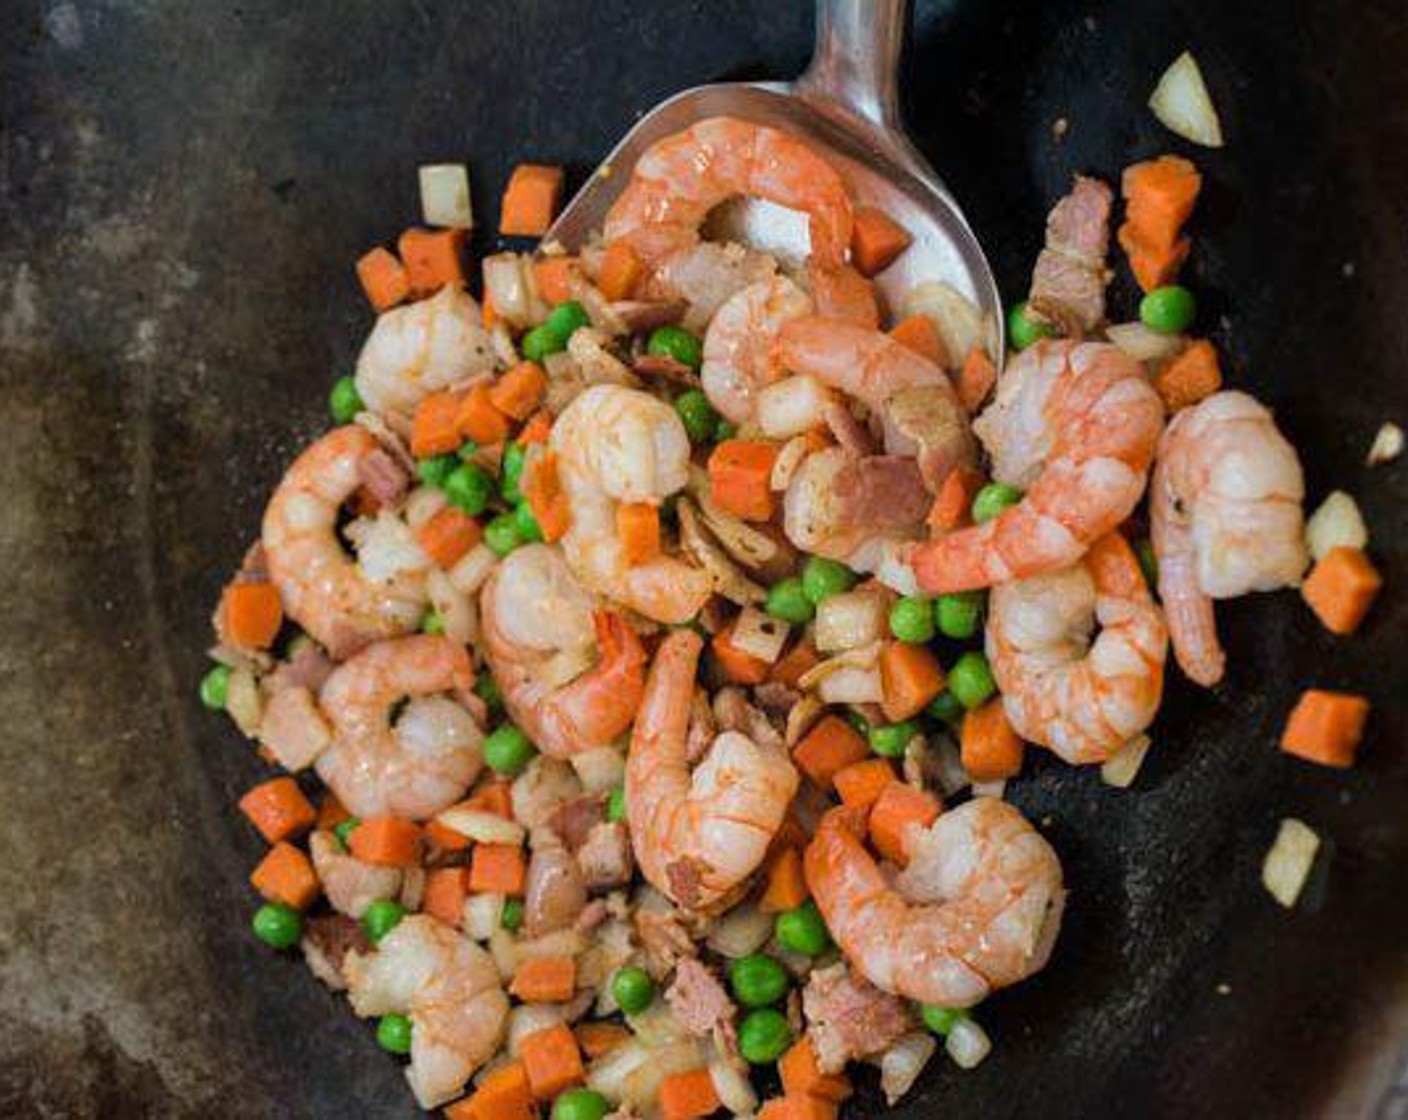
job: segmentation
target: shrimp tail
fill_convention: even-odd
[[[1212,687],[1221,681],[1225,673],[1226,657],[1217,633],[1213,600],[1199,589],[1193,555],[1189,554],[1162,556],[1160,564],[1159,589],[1177,662],[1189,679],[1204,687]]]

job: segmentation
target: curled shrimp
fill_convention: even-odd
[[[496,1054],[503,1037],[510,1005],[492,956],[446,923],[416,913],[405,918],[383,937],[373,954],[350,954],[344,966],[353,1010],[362,1018],[407,1013],[412,1021],[410,1062],[405,1075],[420,1105],[429,1110],[458,1095],[474,1072]]]
[[[464,647],[442,636],[417,635],[373,644],[336,668],[322,688],[319,703],[333,727],[333,741],[315,763],[319,776],[353,814],[363,818],[385,814],[424,820],[460,798],[482,768],[481,731],[468,711],[444,694],[467,691],[473,683],[473,669]],[[404,700],[409,700],[393,719],[393,713]]]
[[[636,858],[647,880],[681,907],[700,912],[716,912],[732,902],[761,863],[799,785],[796,771],[783,749],[764,746],[738,731],[726,731],[716,736],[692,774],[687,757],[691,704],[702,641],[692,629],[669,633],[655,655],[629,749],[625,781],[629,828]]]
[[[492,571],[481,594],[484,653],[510,716],[543,753],[559,758],[609,743],[629,727],[643,693],[645,652],[632,627],[616,612],[594,611],[592,599],[579,586],[559,553],[547,545],[531,545],[515,550]],[[594,645],[597,657],[595,665],[586,668]]]
[[[678,623],[692,618],[706,602],[714,587],[709,573],[667,553],[634,567],[627,562],[617,528],[616,513],[621,503],[659,503],[683,488],[688,478],[690,442],[678,414],[666,403],[642,391],[615,385],[596,385],[585,390],[572,401],[553,425],[550,442],[557,459],[558,476],[571,512],[571,525],[560,543],[569,566],[584,587],[659,622]]]
[[[968,590],[1064,568],[1076,562],[1087,548],[1124,520],[1139,502],[1163,421],[1163,407],[1138,363],[1111,344],[1059,342],[1036,342],[1007,367],[995,400],[973,426],[991,455],[995,480],[1027,490],[1022,500],[990,521],[931,540],[915,549],[911,559],[921,589],[935,594]]]
[[[853,216],[845,185],[835,168],[804,142],[783,131],[737,118],[715,117],[657,141],[637,160],[628,184],[609,211],[604,224],[605,241],[626,241],[650,267],[657,268],[675,254],[688,251],[700,241],[699,228],[712,208],[738,195],[760,198],[808,215],[812,258],[824,266],[841,266],[850,241]]]
[[[1152,539],[1159,566],[1159,588],[1178,664],[1193,681],[1208,687],[1218,682],[1225,672],[1225,656],[1217,636],[1212,600],[1298,584],[1308,562],[1303,529],[1303,473],[1294,448],[1277,428],[1270,412],[1247,393],[1220,392],[1177,414],[1160,442],[1150,501]]]
[[[987,656],[1001,690],[1004,710],[1014,729],[1025,739],[1048,746],[1070,764],[1098,762],[1148,727],[1156,715],[1161,697],[1168,632],[1131,548],[1117,532],[1096,542],[1077,565],[1060,571],[998,585],[991,592],[986,637]],[[1092,643],[1090,633],[1092,621],[1102,628]]]
[[[979,797],[941,814],[926,831],[913,824],[906,839],[910,863],[891,883],[857,836],[865,820],[852,809],[838,808],[825,814],[804,856],[806,882],[830,932],[851,965],[882,990],[930,1005],[968,1007],[997,989],[1022,980],[1043,968],[1054,944],[1064,903],[1061,866],[1055,852],[1017,809],[997,799]]]
[[[812,299],[787,277],[777,276],[750,285],[733,295],[718,310],[705,333],[701,379],[703,390],[714,407],[730,421],[740,424],[753,418],[756,392],[781,375],[773,345],[777,332],[784,322],[812,312]]]
[[[370,642],[415,630],[424,614],[426,599],[424,580],[416,573],[398,573],[376,580],[365,573],[337,536],[339,510],[361,485],[361,466],[367,458],[381,453],[378,442],[368,431],[356,425],[336,428],[313,443],[290,466],[272,496],[262,522],[262,543],[270,578],[279,593],[285,612],[339,660]]]

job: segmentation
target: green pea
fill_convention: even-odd
[[[1138,541],[1135,549],[1138,562],[1147,583],[1151,588],[1156,588],[1159,580],[1159,563],[1151,540],[1146,538]]]
[[[526,734],[512,723],[502,723],[485,738],[482,747],[484,761],[492,769],[501,774],[517,774],[525,768],[536,752]]]
[[[566,344],[577,330],[590,325],[590,316],[581,302],[574,300],[569,300],[555,306],[548,316],[544,325]]]
[[[461,463],[452,469],[443,482],[443,490],[449,501],[470,516],[478,516],[486,509],[494,493],[495,485],[492,475],[480,465],[473,463]]]
[[[607,821],[614,823],[624,821],[627,811],[624,786],[617,786],[610,791],[607,801],[605,813]]]
[[[933,1032],[942,1036],[947,1036],[952,1028],[960,1021],[966,1018],[966,1013],[963,1009],[924,1005],[921,1009],[921,1018],[925,1025]]]
[[[837,561],[817,556],[809,556],[804,565],[801,579],[805,594],[815,605],[827,598],[850,590],[859,579],[854,572],[845,565]]]
[[[460,460],[456,454],[444,454],[420,460],[417,465],[417,473],[423,483],[436,487],[443,487],[449,477],[460,464]]]
[[[352,833],[361,823],[360,818],[353,815],[335,825],[333,831],[343,850],[350,849],[350,837]]]
[[[393,1013],[381,1017],[377,1024],[376,1039],[382,1049],[395,1054],[408,1054],[411,1048],[412,1024],[410,1019],[405,1015]]]
[[[521,927],[524,914],[524,909],[522,900],[515,898],[505,899],[501,912],[500,923],[503,928],[512,931],[516,931]]]
[[[380,899],[371,903],[362,916],[362,925],[369,939],[376,945],[402,921],[406,914],[405,908],[398,902],[388,899]]]
[[[957,724],[962,718],[966,710],[951,691],[946,690],[937,695],[925,708],[926,714],[947,724]]]
[[[329,394],[329,409],[334,422],[338,424],[351,423],[359,412],[365,409],[352,376],[344,376],[335,382]]]
[[[555,1099],[551,1112],[551,1120],[602,1120],[610,1110],[610,1105],[605,1096],[591,1089],[579,1088],[569,1090],[561,1094]]]
[[[785,996],[790,986],[786,969],[775,958],[762,954],[754,954],[735,960],[730,967],[729,974],[730,983],[735,997],[742,1006],[749,1008],[765,1007],[776,1002]]]
[[[738,433],[738,426],[732,422],[725,419],[721,419],[716,428],[714,435],[714,442],[719,443],[734,438]]]
[[[697,389],[688,389],[675,399],[674,406],[682,421],[690,440],[695,443],[706,443],[714,434],[720,419],[719,415],[702,391]]]
[[[513,512],[515,523],[521,540],[525,543],[542,542],[545,538],[530,505],[526,500],[522,500],[515,507]]]
[[[461,461],[468,461],[474,458],[478,453],[480,449],[479,444],[475,441],[471,439],[466,439],[460,446],[454,454]]]
[[[445,620],[438,611],[432,609],[427,611],[422,620],[420,629],[423,633],[442,636],[445,632]]]
[[[523,497],[520,486],[525,464],[526,450],[516,442],[511,442],[506,445],[501,464],[500,483],[500,493],[504,500],[510,504],[517,504]]]
[[[815,606],[805,592],[802,580],[797,577],[789,577],[774,584],[768,592],[765,604],[765,610],[769,615],[787,622],[801,625],[811,620],[815,613]]]
[[[548,356],[566,349],[567,339],[560,336],[544,323],[533,328],[524,334],[518,346],[523,356],[532,361],[541,362]]]
[[[827,950],[832,944],[826,925],[814,902],[810,898],[798,907],[780,914],[775,921],[775,935],[779,944],[789,951],[809,956],[816,956]]]
[[[502,709],[502,696],[492,675],[487,672],[482,672],[477,678],[472,691],[482,699],[488,708],[492,710]]]
[[[650,335],[647,346],[648,353],[652,355],[671,358],[691,368],[698,369],[702,363],[702,342],[697,336],[679,326],[668,325],[656,328]]]
[[[737,1039],[739,1052],[749,1063],[757,1065],[775,1062],[791,1045],[793,1037],[786,1016],[773,1008],[759,1008],[751,1011],[744,1017],[738,1029]]]
[[[1191,291],[1180,285],[1169,285],[1154,289],[1142,298],[1139,309],[1140,317],[1143,324],[1155,332],[1163,334],[1179,334],[1190,328],[1196,316],[1196,303]]]
[[[898,723],[871,726],[868,737],[870,746],[875,753],[885,757],[902,757],[908,744],[920,731],[918,723],[912,720],[906,720]]]
[[[267,903],[258,908],[253,916],[251,924],[254,933],[259,939],[275,949],[287,949],[298,942],[302,932],[302,916],[297,909],[282,903]]]
[[[225,708],[228,698],[229,679],[232,671],[227,665],[216,665],[207,672],[200,682],[199,693],[202,704],[210,710],[219,710]]]
[[[934,613],[938,631],[946,637],[961,640],[971,638],[978,632],[986,596],[981,590],[941,594],[935,602]]]
[[[630,966],[616,971],[612,984],[612,993],[621,1009],[628,1014],[635,1014],[645,1010],[653,1001],[655,993],[655,985],[648,973],[640,967]]]
[[[511,511],[496,516],[484,528],[483,542],[496,554],[501,557],[509,554],[525,542],[522,537],[516,511]]]
[[[997,516],[1008,508],[1017,504],[1022,499],[1023,493],[1020,489],[1001,483],[989,483],[982,487],[974,497],[971,508],[972,519],[977,523],[983,523]]]
[[[1020,351],[1031,345],[1041,338],[1051,337],[1056,333],[1050,324],[1032,319],[1029,315],[1027,301],[1021,301],[1013,306],[1009,311],[1007,319],[1007,329],[1008,341],[1012,349]]]
[[[901,641],[913,643],[924,643],[931,640],[935,633],[934,609],[928,600],[912,596],[905,596],[896,600],[890,609],[889,624],[892,635]]]
[[[981,651],[968,651],[961,655],[950,670],[948,677],[948,690],[966,710],[971,710],[983,705],[996,691],[996,684],[986,657]]]

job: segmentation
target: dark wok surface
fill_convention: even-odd
[[[417,219],[416,164],[468,158],[482,224],[493,226],[497,188],[520,157],[589,167],[641,109],[682,86],[725,76],[790,76],[810,50],[810,6],[790,3],[577,3],[165,2],[45,3],[7,3],[0,41],[0,471],[8,485],[0,527],[0,969],[0,1116],[414,1116],[396,1064],[298,962],[262,951],[245,930],[253,897],[243,881],[260,848],[232,802],[262,771],[246,744],[195,701],[210,606],[257,524],[265,493],[295,450],[324,424],[323,392],[350,364],[370,321],[350,271],[356,255]],[[1233,665],[1227,686],[1209,695],[1174,682],[1136,791],[1106,790],[1097,777],[1034,757],[1014,795],[1061,851],[1074,894],[1054,963],[1040,978],[982,1009],[998,1052],[969,1076],[941,1061],[903,1112],[915,1116],[1318,1116],[1401,1114],[1392,1089],[1405,1036],[1408,936],[1404,635],[1404,463],[1368,472],[1361,460],[1380,419],[1408,420],[1408,256],[1405,252],[1408,10],[1394,2],[1053,3],[920,3],[905,92],[912,129],[967,208],[1010,296],[1023,288],[1046,208],[1076,168],[1112,177],[1129,158],[1180,147],[1141,107],[1157,72],[1185,44],[1198,51],[1222,111],[1230,147],[1200,159],[1209,180],[1191,275],[1235,383],[1265,395],[1304,455],[1312,501],[1339,485],[1361,498],[1390,585],[1360,639],[1331,641],[1287,592],[1222,609]],[[1345,775],[1281,758],[1272,743],[1296,689],[1311,682],[1364,689],[1376,703],[1362,767]],[[1259,862],[1283,814],[1305,818],[1333,843],[1329,872],[1299,911],[1283,914],[1258,887]],[[1065,115],[1071,131],[1056,144],[1050,125]]]

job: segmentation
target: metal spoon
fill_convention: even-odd
[[[653,142],[711,116],[730,115],[772,125],[801,136],[824,154],[843,175],[855,202],[881,208],[914,235],[914,243],[875,281],[890,308],[898,308],[910,287],[924,280],[943,280],[976,304],[986,320],[992,354],[1003,354],[1003,327],[1000,297],[986,258],[952,195],[904,133],[898,110],[897,69],[907,23],[906,0],[817,0],[815,52],[808,69],[793,83],[719,83],[696,87],[672,96],[643,117],[610,154],[555,222],[545,238],[574,249],[601,225],[610,206],[627,181],[636,160]],[[739,199],[710,220],[709,232],[794,260],[805,259],[809,248],[806,219],[798,213],[759,199]]]

